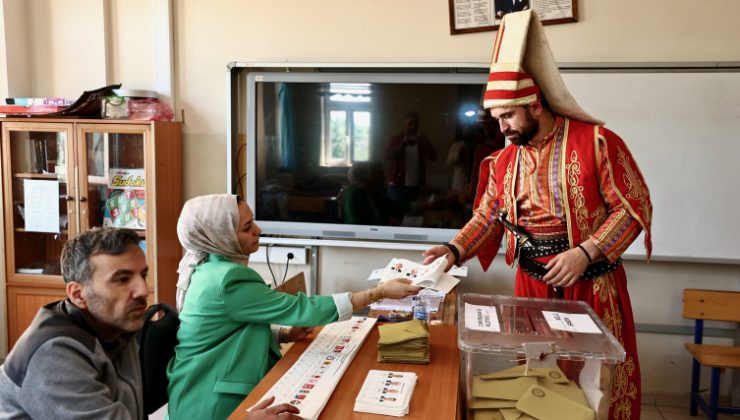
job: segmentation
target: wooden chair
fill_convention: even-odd
[[[301,271],[293,276],[289,279],[275,288],[275,290],[290,294],[295,295],[299,292],[306,294],[307,290],[305,282],[305,274]],[[280,343],[281,353],[284,354],[289,350],[293,343]]]
[[[274,289],[286,293],[295,295],[299,292],[306,294],[307,290],[305,282],[305,277],[302,271],[293,276],[289,279]]]
[[[704,320],[740,322],[740,292],[691,289],[684,289],[683,296],[683,318],[695,319],[694,342],[685,344],[687,349],[693,357],[691,389],[690,414],[696,416],[698,406],[712,420],[717,419],[718,413],[735,414],[740,414],[740,407],[734,406],[719,406],[718,400],[719,396],[720,374],[725,368],[735,369],[740,368],[740,347],[736,346],[712,345],[702,344]],[[699,390],[701,366],[711,367],[711,375],[710,394],[708,403],[701,395]]]

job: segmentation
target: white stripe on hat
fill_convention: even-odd
[[[534,102],[538,99],[536,94],[514,99],[505,99],[485,100],[483,103],[483,107],[486,109],[501,107],[512,107],[530,104]]]

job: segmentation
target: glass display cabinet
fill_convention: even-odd
[[[103,121],[56,119],[0,119],[2,130],[2,162],[5,253],[5,283],[8,317],[8,342],[11,347],[42,305],[66,297],[59,259],[65,242],[82,232],[99,226],[126,227],[136,230],[141,239],[140,244],[146,255],[149,268],[150,301],[174,304],[176,272],[181,253],[176,234],[176,223],[182,203],[182,144],[180,123],[136,121]]]

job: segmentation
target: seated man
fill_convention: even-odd
[[[84,233],[66,243],[61,256],[62,273],[66,286],[67,299],[45,305],[15,345],[0,372],[0,418],[43,418],[51,415],[60,418],[100,418],[139,419],[144,418],[140,367],[137,344],[133,334],[142,327],[147,305],[148,288],[146,283],[147,265],[144,255],[138,244],[140,239],[134,230],[122,229],[96,229]]]
[[[133,229],[92,229],[67,242],[61,256],[62,273],[66,286],[67,299],[45,305],[18,341],[0,369],[0,418],[90,418],[145,419],[138,348],[134,334],[142,327],[147,305],[148,287],[146,283],[147,265],[144,254],[138,245],[140,238]],[[277,410],[297,412],[294,407],[277,406],[267,411],[263,403],[246,418],[265,419],[277,418]]]

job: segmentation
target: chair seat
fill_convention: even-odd
[[[734,346],[713,345],[689,343],[685,343],[685,347],[700,364],[707,367],[728,368],[740,368],[740,347]]]

